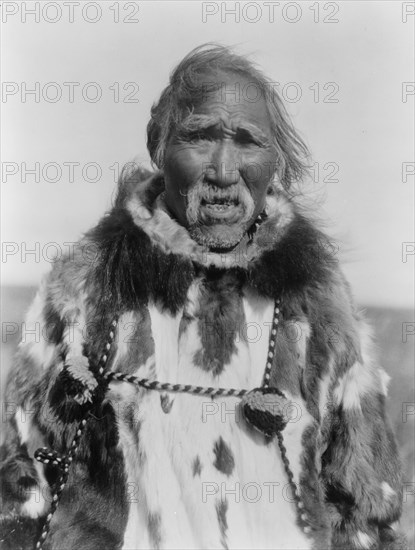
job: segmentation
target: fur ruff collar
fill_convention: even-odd
[[[135,186],[126,202],[126,208],[131,215],[136,225],[143,230],[158,247],[166,254],[171,253],[188,257],[192,261],[206,268],[213,267],[224,269],[238,268],[248,269],[249,264],[261,255],[265,250],[271,250],[281,238],[294,217],[293,207],[285,197],[271,188],[272,193],[267,196],[265,211],[268,218],[258,229],[252,241],[248,243],[246,237],[233,251],[216,253],[200,245],[193,240],[186,229],[170,216],[164,200],[164,181],[160,173]]]
[[[160,299],[173,312],[183,304],[188,288],[196,275],[231,271],[244,279],[262,295],[273,298],[280,296],[283,291],[298,291],[306,286],[326,282],[333,268],[333,260],[330,256],[327,237],[316,228],[312,222],[304,217],[282,191],[272,187],[266,199],[265,210],[267,217],[250,240],[245,236],[242,242],[232,251],[224,253],[215,253],[193,241],[187,230],[171,217],[164,202],[164,183],[162,173],[158,172],[143,181],[128,179],[120,187],[115,206],[110,212],[89,235],[100,248],[100,261],[96,271],[108,295],[122,302],[140,302],[149,298]]]

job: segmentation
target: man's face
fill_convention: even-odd
[[[179,223],[188,228],[191,235],[198,243],[213,249],[228,249],[237,245],[247,230],[264,207],[268,184],[275,170],[276,154],[272,141],[270,119],[263,96],[251,102],[249,98],[259,94],[259,88],[253,88],[252,82],[236,75],[220,73],[214,77],[208,75],[201,77],[201,84],[215,81],[221,84],[221,88],[214,92],[210,92],[176,128],[167,145],[164,170],[166,190],[166,204]],[[240,93],[234,94],[239,87]]]

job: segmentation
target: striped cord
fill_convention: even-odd
[[[236,397],[241,398],[251,391],[244,389],[203,387],[191,385],[164,383],[150,380],[119,372],[105,371],[106,366],[115,335],[115,331],[118,324],[118,316],[113,319],[105,346],[99,362],[98,374],[104,379],[107,386],[111,382],[127,382],[149,390],[164,391],[214,397]],[[61,472],[52,497],[51,507],[43,525],[41,534],[35,546],[36,550],[41,550],[50,530],[50,524],[58,505],[69,476],[69,467],[77,452],[82,435],[87,424],[87,419],[89,412],[89,407],[79,425],[67,455],[60,456],[57,452],[43,447],[35,451],[35,459],[44,464],[51,464],[60,468]],[[282,432],[278,432],[277,437],[283,465],[293,494],[299,522],[303,531],[307,535],[311,532],[311,528],[308,524],[308,517],[304,510],[304,504],[297,488],[287,455]],[[272,365],[275,353],[277,330],[279,322],[280,304],[278,298],[274,304],[273,319],[269,341],[268,352],[262,387],[269,388]]]
[[[56,451],[48,449],[44,447],[37,449],[34,454],[35,460],[44,464],[50,464],[60,468],[60,474],[54,490],[52,494],[51,506],[43,524],[41,533],[35,545],[35,550],[42,550],[50,529],[50,524],[59,504],[61,496],[69,477],[69,467],[75,457],[79,447],[80,441],[86,426],[92,402],[91,402],[85,413],[84,417],[77,426],[76,432],[69,449],[66,455],[60,456]],[[111,326],[106,343],[98,364],[99,368],[98,373],[102,376],[105,370],[105,366],[115,337],[115,332],[118,322],[118,317],[115,317],[111,324]]]
[[[231,396],[238,397],[242,397],[247,394],[250,390],[240,389],[233,389],[205,387],[190,385],[163,383],[156,381],[152,381],[134,376],[117,372],[107,372],[104,376],[108,382],[115,381],[124,382],[128,382],[144,388],[150,390],[164,391],[180,393],[187,393],[195,395],[207,395],[211,397],[227,397]]]
[[[109,371],[103,374],[108,383],[114,381],[131,383],[149,390],[163,391],[179,393],[187,393],[195,395],[207,395],[211,397],[242,397],[247,394],[250,390],[243,389],[204,387],[191,385],[164,383],[134,376],[118,372]],[[273,318],[270,335],[266,366],[265,368],[262,387],[269,388],[270,381],[270,377],[275,350],[278,323],[280,310],[279,305],[279,300],[277,299],[274,306]],[[115,329],[117,322],[113,321],[112,325]],[[113,340],[114,334],[112,330],[110,335]],[[99,372],[103,371],[103,367]]]
[[[273,320],[270,334],[268,352],[262,387],[269,388],[272,365],[273,360],[275,353],[276,340],[277,332],[279,321],[280,308],[279,307],[280,303],[279,299],[276,299],[274,305]]]

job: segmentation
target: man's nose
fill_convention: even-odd
[[[233,144],[225,143],[216,144],[216,146],[212,153],[210,161],[205,165],[205,178],[207,181],[220,187],[226,187],[238,183],[240,179],[240,164]]]

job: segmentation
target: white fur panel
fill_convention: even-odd
[[[325,374],[319,384],[319,409],[320,419],[324,419],[326,415],[331,407],[332,403],[330,401],[329,392],[332,379],[332,374],[331,370]]]
[[[296,483],[298,483],[301,470],[301,455],[303,447],[302,442],[302,435],[307,427],[311,426],[315,421],[314,419],[307,410],[305,401],[299,396],[294,396],[284,389],[284,393],[291,404],[290,407],[290,415],[291,419],[283,431],[284,443],[288,450],[290,464],[294,477]]]
[[[22,505],[20,512],[23,516],[27,516],[31,518],[37,518],[46,513],[50,506],[51,500],[51,496],[49,486],[44,475],[44,466],[33,459],[33,465],[38,475],[37,484],[26,489],[27,500]],[[38,429],[32,423],[33,412],[29,403],[25,410],[20,407],[17,408],[15,418],[17,431],[21,444],[26,444],[29,456],[33,454],[35,449],[44,445],[44,440]]]
[[[63,340],[68,343],[68,353],[65,360],[68,360],[72,357],[83,357],[83,346],[85,341],[87,328],[86,319],[85,305],[87,302],[87,296],[82,296],[79,301],[81,305],[79,307],[74,307],[73,302],[70,307],[66,304],[61,314],[65,321],[66,327],[63,336]]]
[[[131,502],[127,528],[124,539],[124,549],[152,547],[151,529],[148,523],[148,513],[159,518],[160,548],[221,548],[223,535],[218,521],[217,506],[221,499],[227,501],[225,540],[229,548],[311,548],[311,543],[296,525],[295,506],[290,502],[286,476],[276,442],[267,445],[262,436],[248,429],[239,415],[238,398],[210,398],[185,394],[167,394],[173,405],[167,414],[160,405],[160,392],[139,390],[133,387],[111,384],[111,391],[120,428],[120,444],[125,457],[128,482],[138,489],[138,502]],[[222,373],[216,376],[193,363],[194,352],[200,350],[201,342],[197,321],[191,318],[197,305],[199,288],[196,282],[189,291],[186,309],[187,322],[179,333],[182,311],[174,317],[150,302],[149,311],[155,348],[155,362],[146,366],[149,376],[164,382],[220,387],[253,388],[261,384],[264,369],[274,303],[259,298],[245,291],[243,302],[247,326],[263,328],[261,335],[255,330],[247,344],[241,337],[236,342],[237,350]],[[304,430],[311,420],[303,410],[300,417],[287,430],[287,448],[296,482],[300,473],[301,437]],[[221,438],[229,450],[235,463],[229,471],[217,467],[215,448]],[[133,404],[137,435],[123,417],[122,404]],[[196,458],[200,464],[200,472],[195,470]],[[139,376],[147,376],[141,368]]]
[[[396,495],[396,493],[392,488],[387,482],[383,481],[381,485],[381,487],[384,499],[387,501],[393,500],[393,499]]]
[[[156,371],[162,380],[167,382],[176,383],[177,381],[179,357],[178,350],[179,331],[181,316],[181,312],[175,316],[151,303],[149,306],[149,312],[151,320],[151,327],[155,350]]]
[[[361,410],[361,398],[367,394],[379,392],[386,395],[387,391],[388,375],[380,368],[375,363],[375,352],[372,337],[372,328],[363,320],[359,322],[359,333],[361,345],[361,361],[355,363],[350,368],[340,379],[334,390],[334,398],[337,405],[341,404],[345,409],[356,410]]]
[[[38,478],[38,485],[28,488],[27,491],[29,498],[23,505],[20,513],[24,516],[27,516],[34,519],[44,515],[49,510],[51,501],[51,494],[49,486],[44,474],[44,466],[37,461],[33,461],[33,464],[37,472]]]
[[[370,369],[358,362],[354,364],[340,380],[334,391],[334,395],[337,405],[341,404],[346,409],[361,409],[360,398],[374,387],[373,375]]]
[[[307,345],[311,332],[310,326],[308,322],[304,320],[298,320],[293,323],[297,332],[296,343],[297,343],[298,363],[304,370],[306,362]]]
[[[48,342],[47,333],[47,328],[43,315],[43,309],[45,302],[44,298],[45,280],[43,280],[42,284],[26,314],[24,324],[22,328],[22,340],[19,344],[19,348],[24,350],[34,362],[36,366],[40,367],[46,370],[50,365],[55,357],[56,347]]]
[[[29,440],[31,431],[31,426],[30,417],[31,415],[29,410],[27,412],[20,407],[18,407],[15,414],[15,418],[17,431],[19,435],[21,445],[22,444],[26,444]]]
[[[354,537],[354,541],[356,545],[357,548],[362,549],[368,549],[372,546],[373,542],[373,540],[371,536],[361,531],[358,531],[356,536]]]
[[[262,384],[265,365],[267,360],[269,338],[272,325],[274,309],[274,304],[273,300],[261,297],[252,291],[246,288],[244,291],[243,304],[245,316],[245,324],[243,333],[248,342],[249,360],[248,369],[251,387],[257,387]],[[259,367],[255,371],[255,379],[252,379],[253,375],[252,365],[256,365]]]
[[[387,396],[388,394],[388,388],[391,378],[382,368],[379,368],[380,384],[380,388],[383,395]]]
[[[129,341],[131,337],[132,333],[131,329],[135,327],[136,319],[134,312],[131,311],[124,313],[120,316],[117,327],[116,342],[116,353],[114,357],[111,370],[119,370],[118,366],[122,361],[128,352],[129,344],[132,345]]]
[[[129,425],[124,422],[123,418],[126,407],[135,407],[139,399],[140,391],[132,385],[124,384],[112,384],[110,395],[112,403],[117,419],[119,434],[119,445],[123,453],[125,464],[128,491],[129,495],[129,516],[124,538],[124,549],[140,549],[149,548],[150,544],[147,527],[145,522],[146,516],[146,510],[145,505],[139,493],[139,484],[141,464],[145,457],[141,456],[137,447],[136,438]]]
[[[29,487],[26,491],[29,496],[28,500],[23,504],[20,513],[24,516],[29,517],[35,519],[39,517],[44,514],[45,508],[47,504],[42,494],[39,486],[32,486],[34,487]]]

